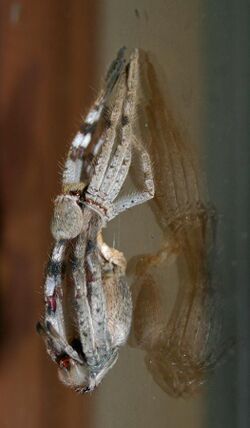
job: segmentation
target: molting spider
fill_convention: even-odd
[[[154,183],[149,155],[140,142],[136,140],[132,127],[132,122],[136,114],[139,68],[139,51],[135,49],[126,65],[123,48],[119,52],[116,60],[112,63],[105,80],[104,87],[72,143],[63,174],[63,193],[56,198],[51,230],[55,242],[48,264],[44,288],[45,300],[44,320],[37,325],[38,332],[43,336],[48,353],[57,364],[59,369],[59,378],[66,384],[80,392],[92,391],[100,382],[117,360],[119,347],[126,342],[130,329],[132,313],[132,305],[130,291],[125,280],[126,261],[122,253],[104,243],[101,236],[101,231],[111,219],[131,207],[153,198],[154,194]],[[142,189],[132,196],[119,196],[130,167],[133,153],[139,158],[143,177]],[[106,105],[112,97],[114,103],[107,116]]]

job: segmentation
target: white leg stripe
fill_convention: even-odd
[[[45,283],[45,295],[48,296],[53,296],[56,285],[57,285],[54,278],[47,276]]]
[[[78,132],[75,137],[72,143],[72,146],[75,148],[82,147],[86,148],[89,144],[91,140],[91,133],[86,133],[88,134],[84,135],[79,132]]]
[[[98,110],[94,110],[89,112],[85,120],[86,123],[92,124],[100,119],[101,114],[103,107],[103,105],[101,105]]]

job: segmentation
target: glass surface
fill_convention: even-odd
[[[249,6],[247,0],[233,1],[198,0],[182,1],[149,0],[125,1],[106,0],[101,2],[76,1],[70,5],[55,1],[52,7],[45,2],[36,7],[29,2],[4,2],[2,24],[2,77],[1,116],[3,135],[2,154],[3,182],[1,192],[2,235],[1,258],[2,274],[1,297],[0,387],[3,427],[70,427],[74,425],[101,428],[145,427],[212,428],[247,428],[250,422],[249,411],[249,162]],[[144,63],[142,75],[153,66],[157,83],[150,81],[151,98],[156,99],[151,105],[151,120],[159,120],[159,138],[156,130],[144,129],[145,145],[150,134],[156,139],[151,154],[157,176],[156,183],[160,195],[160,215],[153,203],[146,203],[123,213],[110,223],[104,233],[107,242],[123,252],[128,262],[128,278],[134,297],[134,322],[128,344],[122,348],[117,362],[94,393],[80,397],[59,383],[55,367],[48,358],[39,337],[35,335],[34,326],[42,310],[42,274],[50,243],[49,224],[54,196],[59,193],[58,164],[65,157],[67,146],[77,129],[81,112],[86,112],[111,61],[120,47],[125,45],[129,51],[136,47],[143,49],[149,57]],[[183,162],[194,163],[205,203],[198,228],[185,229],[185,239],[192,243],[199,239],[203,225],[208,228],[208,271],[201,276],[201,280],[212,282],[215,295],[207,293],[192,300],[186,291],[187,260],[193,263],[193,272],[202,258],[191,256],[192,246],[187,246],[183,257],[176,261],[174,257],[145,270],[146,274],[139,277],[133,270],[139,255],[155,255],[168,243],[169,231],[163,227],[171,201],[164,192],[170,185],[168,180],[169,164],[163,161],[173,133],[180,144]],[[168,348],[165,360],[162,353],[147,355],[146,343],[152,342],[165,327],[175,308],[173,325],[174,337],[178,336],[177,319],[183,319],[186,306],[189,302],[192,314],[188,319],[187,350],[201,362],[203,341],[194,345],[191,332],[201,325],[205,335],[218,330],[222,319],[222,330],[211,358],[211,369],[204,370],[206,382],[197,390],[190,382],[202,380],[199,373],[187,374],[184,363],[183,376],[191,376],[185,397],[175,397],[182,388],[173,388],[173,379],[164,384],[162,373],[174,373],[171,353],[175,348]],[[141,90],[137,121],[141,126],[148,125],[143,104],[147,99],[147,84]],[[137,174],[136,165],[127,190],[133,189]],[[168,120],[163,124],[160,100],[164,103]],[[157,324],[160,311],[164,319],[163,326]],[[154,364],[160,354],[161,365],[156,370]],[[211,235],[216,222],[216,239]],[[164,135],[170,137],[164,147]],[[146,290],[139,300],[137,293]],[[183,281],[184,292],[179,291]],[[177,297],[181,295],[179,307]]]

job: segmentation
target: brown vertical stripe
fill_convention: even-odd
[[[90,426],[89,398],[76,395],[59,384],[55,368],[46,356],[44,347],[35,331],[34,325],[42,310],[42,275],[49,248],[50,236],[48,227],[52,209],[51,199],[60,191],[59,163],[66,154],[66,148],[79,123],[80,114],[93,96],[90,89],[93,82],[93,73],[95,69],[96,49],[97,7],[95,1],[81,0],[68,1],[64,0],[42,1],[24,0],[19,2],[1,0],[0,53],[0,92],[1,142],[1,234],[0,335],[0,371],[1,427],[39,428],[79,426]]]

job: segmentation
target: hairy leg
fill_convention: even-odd
[[[110,126],[106,129],[104,139],[105,137],[105,141],[102,147],[102,151],[98,157],[97,162],[95,168],[95,172],[88,186],[87,193],[93,198],[100,195],[100,189],[104,179],[107,175],[107,168],[109,172],[111,170],[108,167],[112,151],[114,146],[117,135],[117,129],[119,124],[121,120],[123,103],[126,92],[125,75],[123,74],[120,79],[116,91],[115,98],[110,117]]]
[[[95,102],[89,111],[84,121],[72,142],[66,162],[63,174],[63,193],[67,193],[70,191],[79,191],[83,190],[86,184],[81,179],[83,169],[85,164],[84,161],[86,152],[92,140],[99,122],[104,113],[107,100],[112,92],[112,91],[124,68],[125,62],[124,54],[125,50],[124,48],[119,50],[116,58],[110,66],[104,81],[104,85]],[[90,157],[95,156],[100,149],[103,143],[102,137],[100,137],[94,147],[93,152],[88,154]]]
[[[150,158],[146,150],[142,145],[138,145],[135,149],[140,151],[141,162],[140,160],[141,166],[140,171],[143,173],[142,190],[132,194],[133,195],[127,195],[120,198],[115,202],[113,208],[113,213],[114,211],[113,217],[117,216],[120,213],[132,207],[143,203],[153,198],[155,192],[153,175]],[[135,142],[135,138],[133,137],[134,142],[132,147],[136,146],[137,142]]]
[[[47,268],[47,274],[44,287],[45,301],[45,307],[44,322],[37,325],[37,329],[44,339],[49,353],[54,361],[58,362],[61,354],[66,354],[78,362],[82,362],[82,360],[77,353],[69,344],[67,340],[63,309],[63,290],[62,286],[64,277],[64,265],[63,261],[65,256],[66,245],[66,241],[59,241],[55,243]]]
[[[91,366],[99,365],[103,358],[109,355],[110,343],[107,320],[106,298],[103,285],[102,270],[102,263],[97,241],[97,237],[102,224],[101,219],[91,210],[86,207],[84,210],[85,225],[83,233],[79,235],[76,241],[72,266],[72,275],[75,287],[76,316],[81,345],[88,364]]]

